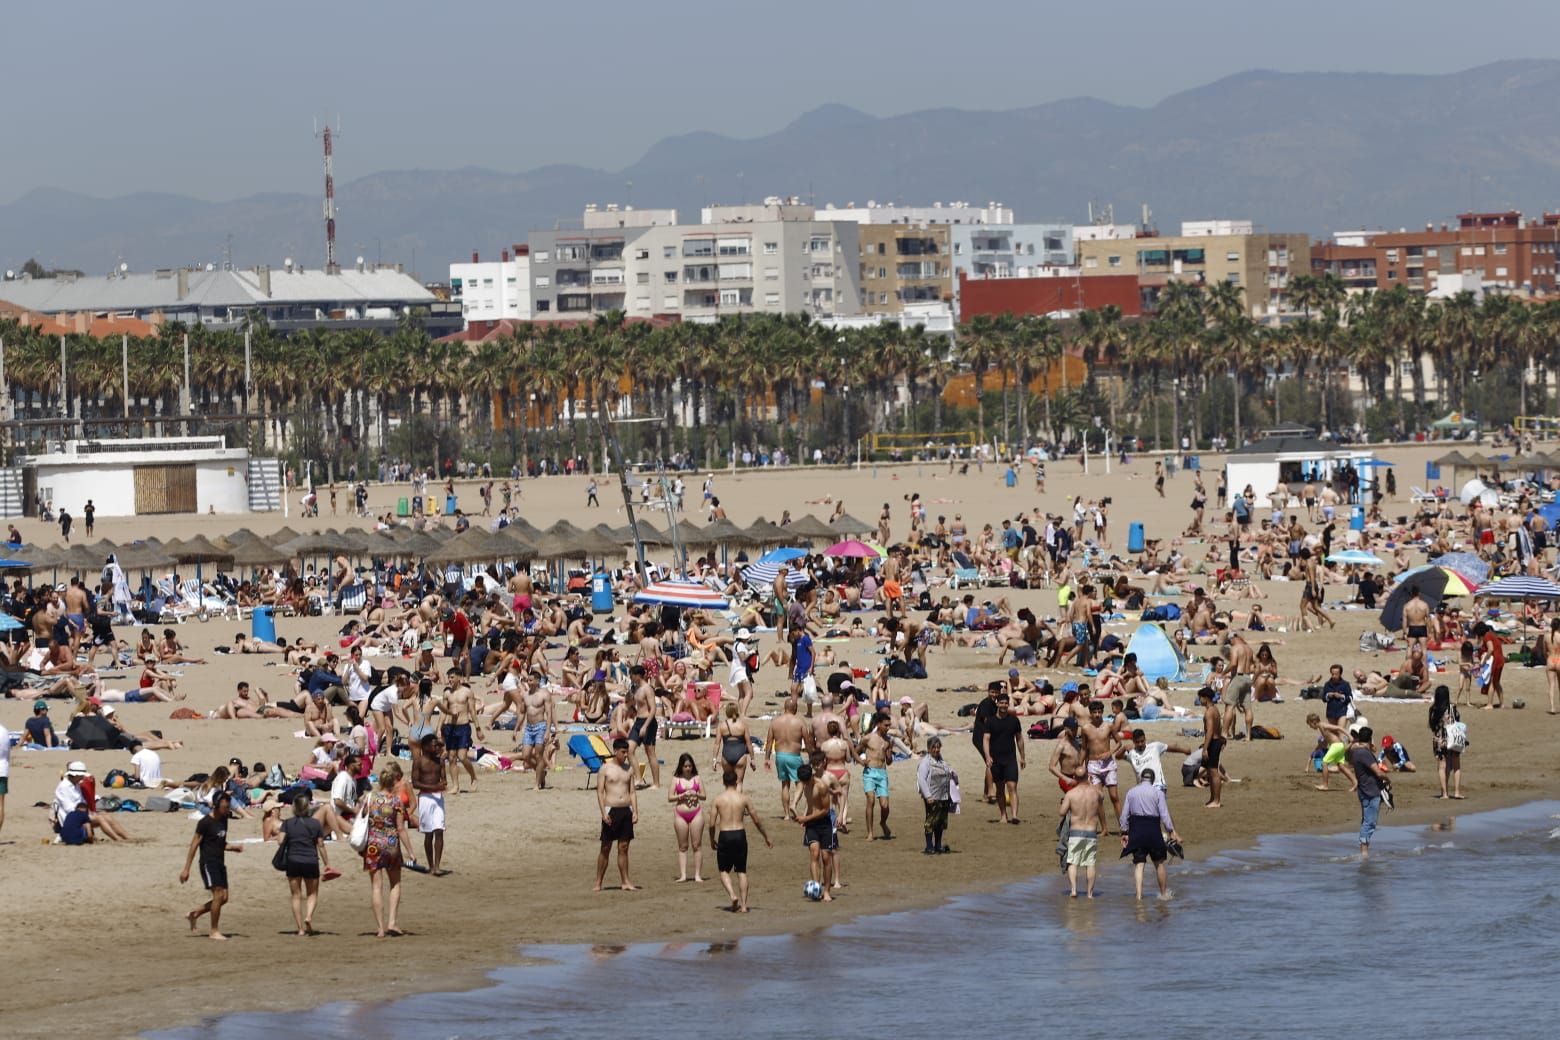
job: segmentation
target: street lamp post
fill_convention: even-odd
[[[1173,411],[1172,442],[1172,457],[1178,457],[1180,448],[1180,437],[1179,400],[1181,379],[1177,376],[1172,378],[1172,401]]]

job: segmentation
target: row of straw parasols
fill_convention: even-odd
[[[220,568],[253,569],[281,567],[292,561],[340,556],[419,560],[435,565],[493,561],[608,559],[621,555],[635,541],[630,525],[615,527],[603,523],[584,530],[563,519],[543,530],[521,519],[494,533],[476,526],[458,534],[441,527],[418,532],[406,527],[383,532],[360,529],[328,530],[300,533],[287,527],[264,537],[246,528],[210,540],[203,535],[165,542],[155,538],[121,545],[106,540],[65,546],[25,546],[10,553],[9,570],[15,574],[70,573],[96,574],[112,554],[126,572],[165,570],[180,564],[211,564]],[[745,529],[722,517],[703,527],[683,519],[676,524],[676,538],[686,547],[761,547],[810,543],[870,533],[874,528],[846,514],[830,525],[809,514],[783,527],[761,517]],[[640,539],[648,546],[672,545],[671,535],[650,523],[639,522]]]

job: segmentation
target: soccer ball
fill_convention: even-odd
[[[803,890],[805,897],[810,900],[815,901],[821,900],[824,893],[823,885],[815,880],[809,880],[804,883]]]

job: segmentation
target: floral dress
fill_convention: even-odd
[[[370,871],[400,866],[403,857],[399,844],[399,823],[406,818],[406,809],[397,795],[377,790],[369,796],[367,807],[369,822],[368,842],[363,853],[364,869]]]

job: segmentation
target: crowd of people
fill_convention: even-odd
[[[1333,560],[1340,547],[1386,555],[1380,576],[1453,551],[1471,552],[1495,573],[1536,573],[1547,534],[1532,499],[1517,492],[1506,510],[1432,502],[1391,523],[1376,502],[1363,529],[1337,530],[1336,506],[1357,488],[1296,486],[1261,518],[1247,495],[1211,522],[1201,473],[1195,471],[1191,533],[1121,555],[1108,540],[1109,497],[1025,510],[976,526],[952,501],[883,503],[873,532],[879,548],[843,556],[801,550],[763,582],[711,551],[680,566],[616,572],[612,615],[596,616],[584,590],[559,585],[544,571],[494,565],[452,580],[445,571],[375,560],[367,604],[326,643],[236,635],[227,653],[274,655],[286,688],[274,692],[240,681],[212,718],[296,725],[310,747],[297,761],[247,765],[236,758],[179,780],[164,775],[159,752],[178,746],[155,732],[130,732],[115,716],[115,703],[183,702],[211,658],[169,626],[124,641],[114,633],[116,576],[10,590],[9,607],[30,637],[5,656],[6,694],[35,700],[24,743],[49,748],[66,742],[50,717],[52,698],[70,704],[70,733],[93,731],[132,757],[104,789],[79,760],[63,772],[50,815],[56,840],[67,845],[129,837],[103,799],[143,791],[200,813],[179,880],[197,876],[210,895],[187,919],[217,940],[228,899],[229,822],[256,819],[287,881],[297,934],[312,934],[321,881],[333,880],[349,846],[369,878],[377,936],[400,936],[403,869],[445,877],[446,796],[476,790],[483,770],[525,772],[543,790],[573,735],[598,733],[608,750],[593,761],[599,829],[594,889],[601,892],[615,860],[618,890],[635,892],[629,852],[642,816],[664,799],[677,849],[676,882],[703,883],[706,841],[734,912],[749,912],[749,824],[768,847],[776,840],[754,800],[774,779],[778,822],[798,827],[807,896],[829,902],[843,891],[842,846],[859,831],[865,844],[896,839],[891,777],[898,762],[912,762],[926,856],[948,854],[964,797],[944,738],[968,734],[994,819],[1014,827],[1050,811],[1024,778],[1034,740],[1058,789],[1059,851],[1072,896],[1094,897],[1101,839],[1115,831],[1141,899],[1147,864],[1168,897],[1167,858],[1182,848],[1169,806],[1169,755],[1181,757],[1180,780],[1218,811],[1231,786],[1229,745],[1268,737],[1261,706],[1296,696],[1321,702],[1307,720],[1318,741],[1308,766],[1320,791],[1338,776],[1361,800],[1360,852],[1366,855],[1394,775],[1417,770],[1401,737],[1377,736],[1361,710],[1375,699],[1424,699],[1442,798],[1460,799],[1467,732],[1459,707],[1502,707],[1503,619],[1472,618],[1427,589],[1410,586],[1402,606],[1404,655],[1322,675],[1284,674],[1281,648],[1343,607],[1368,607],[1387,590],[1373,565]],[[1000,672],[966,714],[934,719],[927,699],[906,693],[963,650],[988,651]],[[289,568],[261,574],[247,586],[256,601],[306,612],[334,603],[342,585],[364,581],[344,558],[311,579]],[[674,572],[734,600],[729,613],[635,601],[645,584]],[[1176,652],[1177,676],[1150,675],[1117,626],[1156,619]],[[1560,623],[1525,610],[1512,624],[1532,629],[1554,704],[1560,672]],[[709,754],[682,753],[662,777],[664,740],[691,732],[708,736]],[[1282,581],[1298,590],[1294,615],[1263,608]],[[482,513],[515,514],[507,485],[496,502],[487,483]],[[1055,591],[1055,612],[1011,600],[1036,589]],[[139,672],[136,687],[119,691],[102,676],[110,668]],[[1174,720],[1194,739],[1154,740],[1154,725]],[[710,476],[701,489],[709,518],[722,509]],[[10,746],[0,738],[0,827]]]

